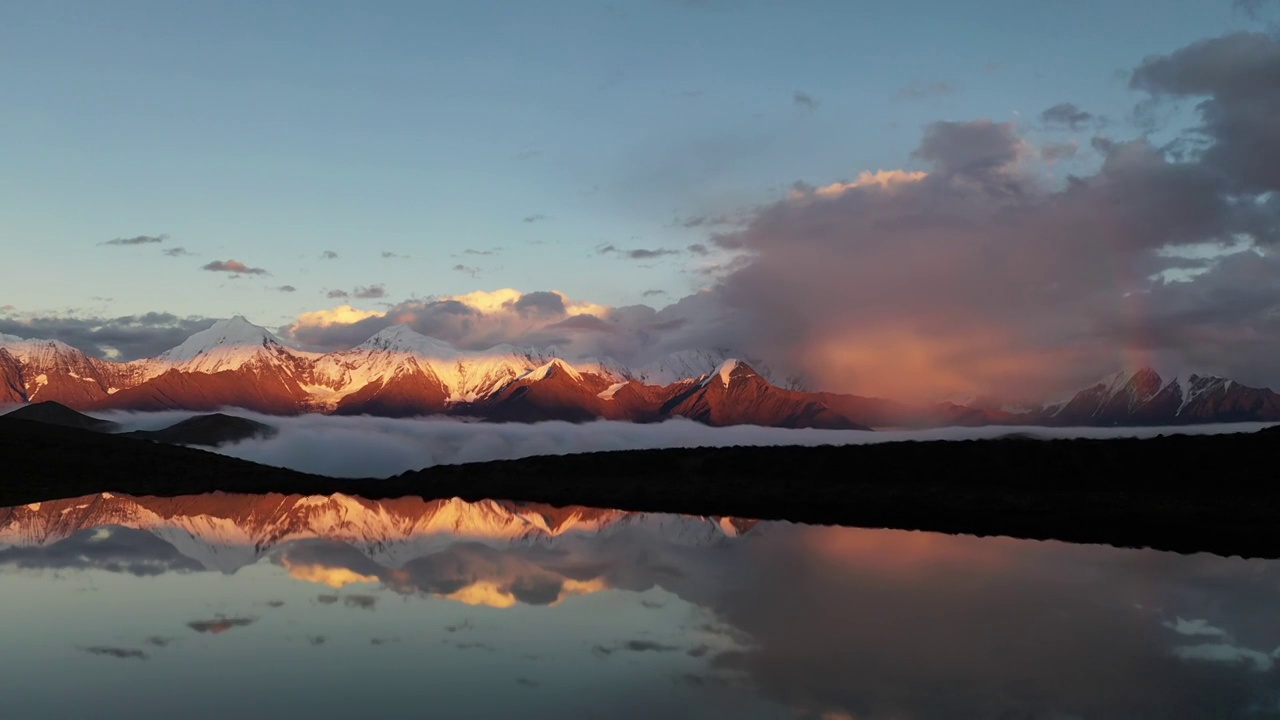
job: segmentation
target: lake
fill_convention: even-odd
[[[544,506],[520,503],[218,494],[164,499],[101,495],[0,509],[0,718],[18,720],[53,718],[278,718],[421,717],[956,719],[1280,718],[1280,562],[1031,541]]]

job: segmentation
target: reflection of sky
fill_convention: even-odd
[[[86,529],[46,544],[0,548],[0,597],[6,611],[0,641],[6,711],[10,717],[349,717],[388,713],[446,717],[557,717],[1118,718],[1280,717],[1280,614],[1280,563],[1034,542],[762,523],[742,536],[689,541],[679,518],[659,518],[536,543],[441,541],[402,563],[326,538],[286,542],[231,573],[207,572],[150,531],[120,528]]]

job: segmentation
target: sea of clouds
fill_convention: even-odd
[[[754,426],[712,427],[681,418],[648,425],[604,420],[578,424],[557,421],[527,424],[474,422],[443,418],[400,419],[314,415],[276,417],[236,410],[232,413],[277,427],[280,432],[272,438],[246,441],[217,448],[219,453],[260,463],[338,477],[383,477],[435,465],[600,451],[719,446],[840,445],[898,441],[956,440],[993,438],[1013,434],[1045,439],[1070,438],[1151,437],[1163,434],[1214,434],[1255,431],[1277,423],[1246,423],[1137,428],[955,427],[920,430],[863,431],[771,428]],[[111,412],[94,414],[119,423],[127,430],[157,430],[197,414],[192,412]]]

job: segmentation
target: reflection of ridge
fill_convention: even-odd
[[[297,542],[323,540],[344,544],[381,567],[400,567],[464,540],[491,545],[545,546],[562,537],[607,535],[626,528],[647,528],[662,536],[664,542],[699,545],[716,542],[749,530],[754,522],[727,518],[682,517],[576,507],[556,508],[544,505],[494,501],[466,502],[458,499],[425,501],[417,497],[374,501],[337,494],[332,496],[239,495],[219,494],[170,498],[134,497],[106,494],[0,509],[0,544],[23,547],[51,545],[91,528],[117,526],[149,532],[206,568],[229,573],[252,563],[279,546]],[[361,580],[301,565],[289,568],[294,575],[336,587]]]

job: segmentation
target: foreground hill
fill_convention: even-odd
[[[167,496],[216,492],[324,495],[338,492],[373,499],[410,496],[479,500],[488,498],[641,511],[752,518],[1144,546],[1177,551],[1280,557],[1280,535],[1273,530],[1280,513],[1280,488],[1274,482],[1274,451],[1280,431],[1210,436],[1163,436],[1152,439],[935,441],[835,447],[745,447],[611,452],[436,467],[384,479],[334,479],[259,465],[195,449],[0,417],[0,507],[107,492]]]

